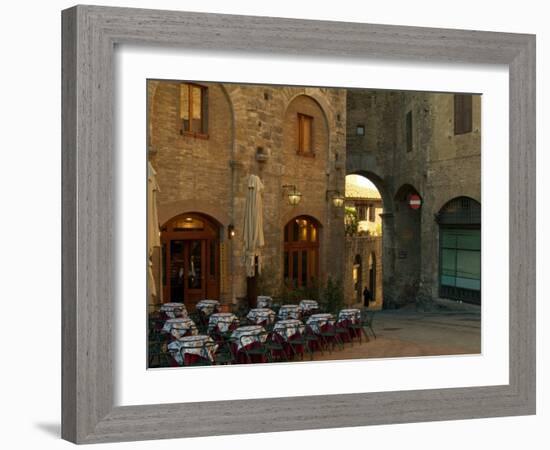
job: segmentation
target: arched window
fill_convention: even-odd
[[[316,220],[307,216],[299,216],[288,222],[284,229],[284,279],[287,286],[295,288],[309,286],[318,278],[319,266],[319,230],[320,226]]]
[[[458,197],[445,204],[436,217],[440,228],[439,238],[440,242],[439,279],[440,283],[439,296],[471,303],[480,304],[481,300],[481,204],[475,200],[467,197]]]

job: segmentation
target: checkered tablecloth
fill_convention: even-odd
[[[271,308],[273,302],[272,297],[268,296],[257,296],[257,308]]]
[[[200,300],[196,305],[196,309],[200,310],[201,312],[207,316],[209,316],[218,308],[219,308],[220,303],[216,300],[204,299],[205,300]]]
[[[319,333],[322,327],[327,324],[334,325],[335,321],[334,316],[329,313],[320,313],[318,314],[314,314],[310,316],[307,320],[307,325],[311,327],[311,328],[315,333]]]
[[[195,324],[191,319],[187,318],[175,318],[166,320],[164,325],[162,331],[170,334],[177,339],[180,339],[184,336],[189,333],[193,335],[198,335],[198,330]]]
[[[168,318],[187,317],[188,315],[185,305],[182,303],[165,303],[160,306],[160,312],[165,313]]]
[[[256,342],[264,343],[266,339],[265,330],[262,326],[258,325],[251,325],[249,326],[243,326],[236,329],[232,332],[231,337],[235,342],[237,346],[237,350],[240,350],[244,346],[248,346]]]
[[[247,318],[251,321],[257,324],[262,324],[264,321],[266,325],[274,322],[276,317],[275,312],[268,308],[254,308],[256,309],[251,309],[247,315]]]
[[[360,323],[361,319],[361,310],[356,308],[351,308],[347,309],[344,309],[339,312],[338,318],[338,322],[348,321],[354,324],[359,323]]]
[[[234,325],[239,323],[239,319],[235,314],[231,313],[212,313],[209,318],[208,331],[211,332],[217,327],[218,331],[224,333],[228,331]]]
[[[279,320],[274,326],[273,330],[287,341],[299,332],[299,333],[303,333],[305,329],[305,325],[301,321],[296,319]]]
[[[317,301],[313,300],[309,300],[305,299],[306,300],[301,300],[299,304],[300,309],[305,312],[315,311],[319,309],[319,306]]]
[[[188,336],[172,342],[167,346],[168,350],[176,361],[181,365],[183,365],[182,353],[193,354],[214,362],[214,355],[218,347],[210,336],[204,335],[196,335],[194,336]]]
[[[300,319],[301,315],[301,310],[299,306],[298,305],[294,305],[290,304],[292,305],[283,305],[280,307],[278,315],[279,319],[283,320],[290,319]]]

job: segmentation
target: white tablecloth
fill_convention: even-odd
[[[273,300],[272,302],[272,297],[268,296],[257,296],[257,308],[271,308],[272,306]]]
[[[213,330],[217,327],[220,332],[224,333],[228,331],[233,324],[239,324],[239,319],[235,314],[231,313],[214,313],[210,315],[208,329],[210,333]]]
[[[210,316],[213,312],[214,314],[215,309],[219,308],[220,303],[216,300],[204,299],[205,300],[200,300],[196,305],[196,309],[200,310],[201,312],[207,316]]]
[[[258,325],[251,325],[247,326],[243,326],[236,329],[231,333],[231,338],[234,339],[239,351],[243,346],[247,346],[255,342],[265,342],[266,338],[265,330],[262,326]]]
[[[166,320],[162,330],[164,332],[169,333],[177,339],[181,338],[189,332],[193,335],[198,335],[198,330],[195,324],[191,319],[187,318],[175,318]]]
[[[165,313],[167,317],[171,318],[182,317],[187,317],[188,315],[185,305],[182,303],[165,303],[160,306],[160,311]]]
[[[299,306],[297,305],[282,305],[279,310],[278,316],[280,320],[291,319],[300,319],[301,315],[301,311]]]
[[[316,333],[320,333],[320,328],[327,324],[334,325],[335,321],[333,315],[329,313],[320,313],[318,314],[314,314],[310,316],[307,320],[307,325],[311,327],[312,330]]]
[[[319,306],[317,301],[313,300],[304,300],[300,301],[299,306],[301,310],[306,312],[315,311],[319,309]]]
[[[277,322],[274,326],[273,330],[281,336],[287,341],[299,332],[299,333],[303,333],[305,329],[305,325],[301,321],[297,319],[289,319],[283,320]]]
[[[251,309],[247,315],[247,318],[254,323],[259,324],[265,321],[266,325],[274,322],[276,317],[275,312],[268,308],[254,308],[256,309]]]
[[[210,336],[204,335],[196,335],[194,336],[188,336],[172,342],[167,346],[168,350],[179,364],[183,365],[182,353],[194,354],[211,361],[214,361],[214,355],[218,347]]]
[[[354,308],[350,308],[348,309],[344,309],[339,312],[338,319],[339,322],[346,320],[348,320],[352,323],[354,324],[356,323],[360,323],[361,319],[361,313],[360,309]]]

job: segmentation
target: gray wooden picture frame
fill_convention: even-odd
[[[256,17],[89,6],[77,6],[62,11],[62,437],[76,443],[87,443],[358,426],[364,425],[535,414],[535,35]],[[114,98],[114,47],[118,44],[142,44],[208,50],[355,58],[377,57],[432,62],[444,61],[508,65],[510,93],[510,152],[509,171],[510,213],[509,384],[494,386],[208,402],[114,407],[112,346],[113,334],[114,274],[114,154],[113,106]]]

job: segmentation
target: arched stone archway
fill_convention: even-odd
[[[370,265],[374,267],[372,283],[376,289],[373,295],[373,300],[379,308],[382,304],[382,292],[385,298],[387,293],[389,304],[394,301],[393,297],[394,293],[393,287],[396,279],[395,272],[395,249],[394,208],[394,196],[391,187],[383,177],[373,171],[364,169],[355,169],[352,173],[348,171],[347,175],[359,175],[368,179],[377,189],[382,201],[381,226],[381,236],[358,237],[354,240],[365,240],[365,242],[350,243],[351,248],[361,248],[363,257],[363,286],[368,286],[370,291],[371,275],[369,271]],[[376,253],[372,253],[374,248],[378,249]],[[362,296],[359,302],[363,303]],[[354,258],[351,254],[348,258]],[[371,262],[374,257],[374,263]]]

